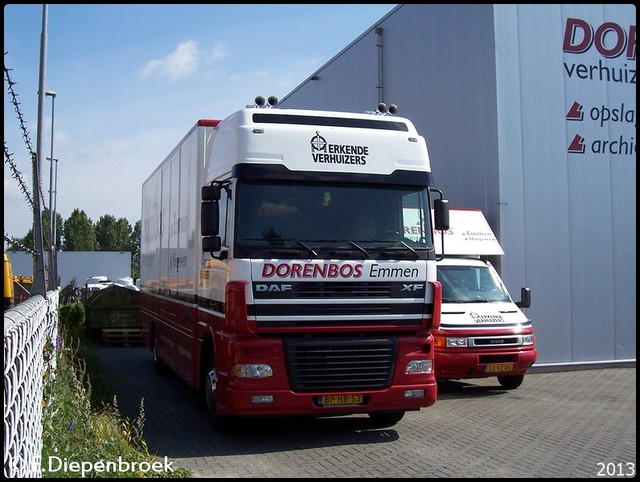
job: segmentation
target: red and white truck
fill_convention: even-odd
[[[158,371],[169,367],[203,395],[218,430],[230,427],[236,417],[280,415],[332,416],[362,413],[389,425],[401,420],[405,412],[433,405],[437,397],[432,330],[439,325],[441,295],[436,270],[432,207],[446,223],[448,211],[446,200],[433,199],[433,181],[426,143],[409,119],[383,114],[384,106],[372,114],[280,109],[258,97],[255,106],[240,110],[222,121],[200,120],[142,185],[141,317]],[[410,207],[418,234],[411,239],[403,236],[404,216]]]
[[[502,256],[504,252],[482,212],[477,209],[453,209],[449,210],[449,229],[434,233],[437,251],[441,258],[437,261],[438,279],[442,286],[442,305],[441,324],[434,330],[435,350],[435,371],[438,381],[495,377],[504,389],[514,389],[520,386],[527,371],[537,359],[536,341],[532,322],[520,309],[530,307],[531,297],[529,288],[521,288],[521,301],[514,302],[498,273],[486,258],[490,256]]]

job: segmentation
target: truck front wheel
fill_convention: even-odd
[[[518,388],[522,383],[524,379],[524,375],[518,375],[516,376],[499,376],[497,377],[500,384],[504,389],[508,390],[512,390]]]
[[[215,367],[215,361],[213,353],[209,352],[206,357],[207,361],[204,367],[202,375],[203,379],[201,385],[203,392],[202,396],[204,403],[212,418],[212,423],[215,430],[221,433],[229,432],[233,429],[234,421],[234,417],[230,416],[223,416],[215,412],[216,411],[217,373]]]

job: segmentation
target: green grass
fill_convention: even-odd
[[[166,471],[164,457],[160,458],[150,453],[144,440],[145,406],[142,398],[138,416],[132,420],[121,415],[115,397],[109,395],[108,387],[102,385],[92,386],[92,380],[99,380],[100,368],[90,354],[88,337],[84,334],[84,306],[80,301],[62,304],[59,309],[58,340],[49,340],[44,349],[45,364],[49,368],[45,374],[42,425],[42,477],[47,478],[188,478],[192,476],[188,470],[171,467]],[[51,370],[53,360],[55,360],[55,370]]]

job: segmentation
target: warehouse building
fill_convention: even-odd
[[[282,99],[279,107],[363,112],[376,110],[378,103],[398,105],[398,115],[410,118],[427,141],[435,181],[452,207],[481,208],[507,255],[492,260],[515,298],[523,285],[532,289],[533,303],[525,312],[534,322],[539,353],[537,367],[577,367],[636,364],[636,64],[635,6],[602,4],[492,5],[400,4]]]

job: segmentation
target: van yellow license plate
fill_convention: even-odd
[[[509,372],[513,371],[514,365],[513,363],[492,363],[494,364],[489,364],[485,366],[485,373],[502,373]]]
[[[325,395],[320,397],[320,404],[323,406],[352,405],[358,405],[363,404],[364,398],[362,394],[339,394],[335,395]]]

